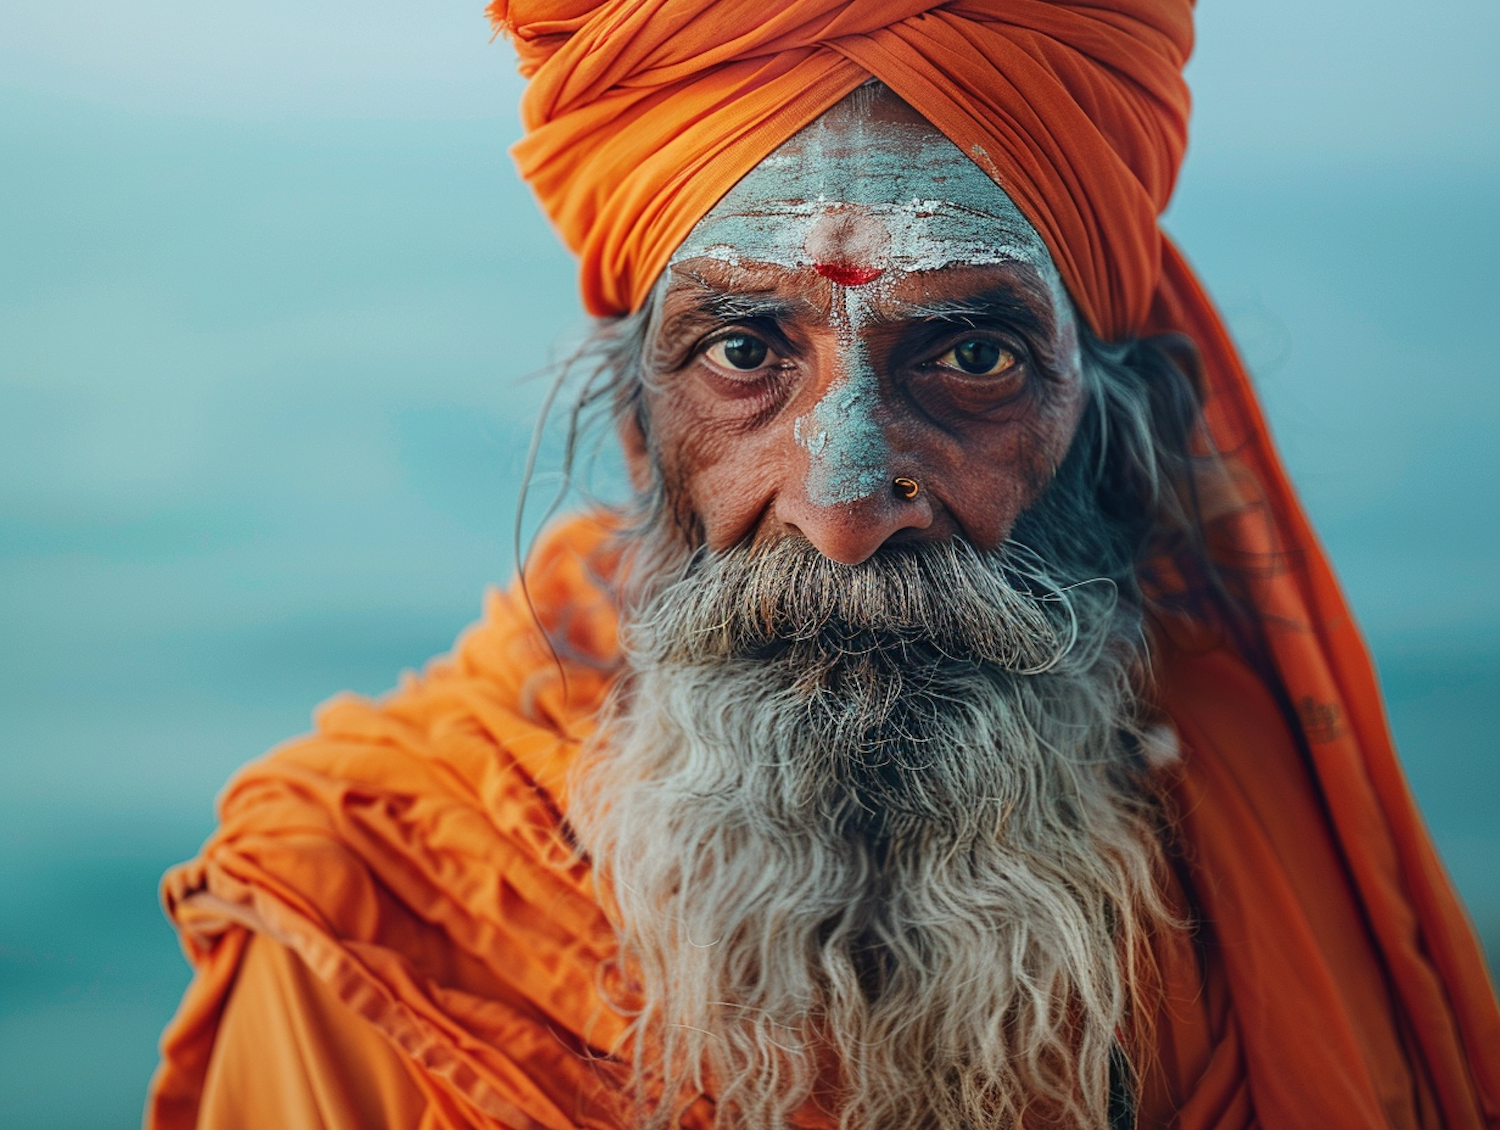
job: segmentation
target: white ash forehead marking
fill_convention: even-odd
[[[949,201],[927,198],[896,204],[882,203],[861,205],[865,217],[884,226],[881,249],[864,265],[907,273],[940,269],[956,265],[1001,265],[1018,261],[1052,275],[1050,255],[1022,233],[1004,230],[993,214]],[[808,201],[765,201],[754,210],[709,214],[693,231],[674,256],[673,263],[707,257],[738,267],[750,262],[794,270],[818,266],[818,259],[807,249],[816,239],[818,222],[849,203],[819,198]]]
[[[804,253],[816,264],[868,265],[885,262],[889,254],[891,241],[888,225],[869,206],[858,204],[852,204],[826,210],[813,222],[804,245]]]
[[[699,222],[675,254],[672,262],[707,256],[736,266],[747,261],[796,269],[817,265],[806,249],[816,224],[829,213],[856,205],[871,222],[883,223],[889,239],[884,256],[868,266],[906,271],[934,270],[957,264],[984,265],[1023,262],[1052,275],[1051,257],[1035,230],[1003,190],[936,129],[909,123],[817,120],[753,169]]]

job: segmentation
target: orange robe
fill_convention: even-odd
[[[1250,384],[1208,296],[1158,226],[1185,146],[1192,0],[493,0],[491,15],[516,45],[529,80],[517,161],[565,241],[580,255],[583,301],[597,315],[637,309],[681,238],[743,172],[873,74],[915,107],[1006,190],[1043,236],[1086,323],[1105,340],[1168,332],[1191,336],[1202,356],[1208,439],[1232,458],[1248,509],[1213,530],[1214,553],[1248,572],[1277,682],[1297,715],[1292,721],[1242,661],[1187,625],[1161,625],[1156,665],[1161,707],[1182,736],[1184,756],[1169,789],[1178,815],[1170,896],[1201,924],[1195,934],[1164,940],[1156,1054],[1145,1063],[1141,1123],[1190,1129],[1500,1128],[1500,1016],[1477,943],[1435,855],[1392,750],[1371,665],[1330,570],[1279,464]],[[167,876],[164,896],[198,973],[165,1040],[147,1119],[158,1130],[192,1127],[210,1099],[213,1125],[359,1122],[369,1102],[393,1125],[464,1126],[581,1130],[616,1126],[621,1068],[608,1058],[624,1022],[601,1004],[596,979],[613,937],[564,832],[566,770],[594,717],[616,655],[614,618],[593,577],[598,532],[574,524],[540,548],[530,586],[540,617],[578,659],[556,663],[516,595],[500,596],[455,652],[378,704],[345,698],[324,709],[314,735],[241,772],[222,800],[222,826],[199,859]],[[292,1097],[241,1116],[257,1075]],[[370,1075],[356,1087],[332,1045],[346,1037]],[[240,975],[281,1006],[257,1012],[237,999]],[[303,1058],[269,1050],[323,1031]],[[712,1124],[707,1098],[687,1113],[690,1128]]]
[[[146,1124],[153,1130],[278,1126],[502,1127],[517,1130],[618,1127],[622,1067],[608,1057],[624,1026],[597,993],[601,960],[615,948],[585,865],[574,857],[564,829],[566,769],[591,725],[616,656],[615,619],[598,586],[600,527],[580,519],[546,539],[529,574],[537,614],[578,659],[554,662],[518,593],[494,596],[486,619],[446,658],[381,702],[341,698],[322,710],[316,733],[243,770],[221,800],[221,827],[198,859],[167,876],[164,895],[198,973],[164,1042]],[[1160,946],[1164,998],[1144,1076],[1141,1127],[1495,1128],[1500,1016],[1463,916],[1446,885],[1423,892],[1444,917],[1431,921],[1375,812],[1350,837],[1332,819],[1335,804],[1262,683],[1230,653],[1185,629],[1162,634],[1156,667],[1165,707],[1184,745],[1169,791],[1180,822],[1170,894],[1199,927]],[[1447,978],[1429,951],[1436,933],[1469,939],[1467,983]],[[1358,874],[1378,875],[1386,919],[1378,922]],[[685,1124],[710,1127],[713,1104],[702,1099]]]
[[[323,1130],[368,1130],[373,1127],[417,1130],[429,1105],[418,1080],[399,1051],[378,1028],[367,1023],[316,977],[298,956],[266,935],[252,935],[247,941],[237,970],[234,988],[225,1005],[203,1083],[197,1124],[219,1130],[263,1130],[267,1128],[319,1128]]]

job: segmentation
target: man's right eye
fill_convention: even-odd
[[[709,346],[705,353],[708,359],[723,368],[738,371],[752,371],[762,367],[770,354],[769,346],[759,338],[746,334],[737,334],[721,339]]]

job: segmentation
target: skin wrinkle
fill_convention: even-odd
[[[817,265],[813,251],[827,246],[828,215],[857,209],[854,218],[880,222],[884,231],[859,230],[865,248],[876,249],[869,266],[911,272],[942,269],[953,264],[984,265],[1021,261],[1052,277],[1058,277],[1049,252],[1028,220],[997,185],[935,129],[908,122],[835,123],[821,118],[746,175],[697,225],[671,259],[674,266],[702,256],[738,266],[749,261],[793,270]]]

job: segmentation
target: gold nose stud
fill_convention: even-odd
[[[918,494],[920,490],[919,484],[914,479],[903,477],[898,477],[893,480],[893,489],[897,497],[906,500],[914,499]]]

